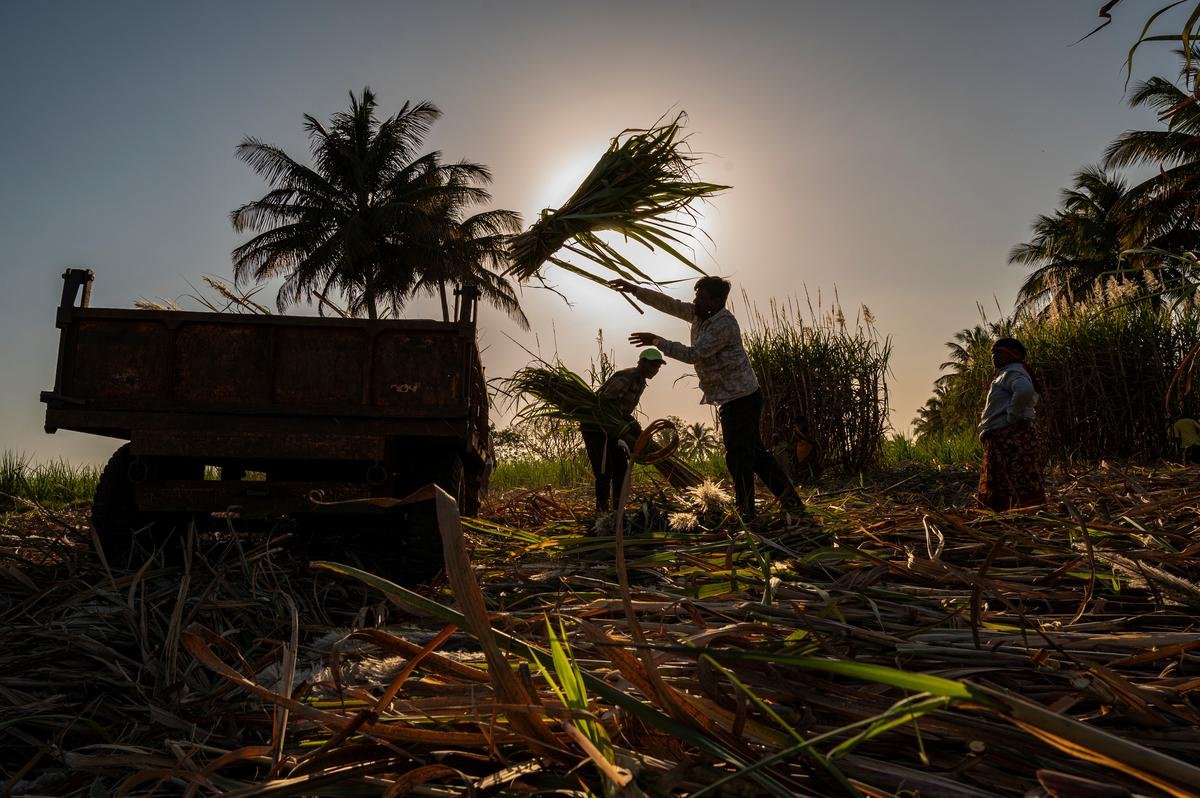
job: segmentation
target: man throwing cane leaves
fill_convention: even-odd
[[[727,466],[733,480],[737,507],[745,520],[755,517],[754,494],[754,476],[759,477],[789,514],[804,513],[804,505],[783,469],[761,440],[760,425],[763,402],[763,395],[745,349],[737,320],[725,306],[731,287],[729,281],[708,275],[696,282],[693,302],[685,302],[625,280],[614,280],[608,285],[615,290],[630,294],[648,306],[691,323],[690,346],[666,339],[654,333],[637,332],[630,335],[629,341],[637,346],[655,346],[666,356],[694,365],[703,395],[702,402],[718,406]]]

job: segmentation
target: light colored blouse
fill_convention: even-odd
[[[985,406],[978,427],[981,438],[986,433],[999,430],[1019,420],[1031,420],[1035,418],[1035,406],[1039,398],[1031,377],[1024,364],[1013,362],[1000,369],[990,386]]]

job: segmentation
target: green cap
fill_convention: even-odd
[[[645,360],[650,361],[663,362],[664,358],[660,351],[656,348],[650,347],[652,348],[643,349],[639,356],[639,360]]]

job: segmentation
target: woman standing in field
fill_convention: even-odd
[[[979,426],[979,435],[984,447],[978,491],[980,503],[996,511],[1039,505],[1046,501],[1038,441],[1034,425],[1035,407],[1039,397],[1036,381],[1025,364],[1026,350],[1021,342],[1013,338],[1001,338],[993,344],[991,356],[997,374],[991,383]]]

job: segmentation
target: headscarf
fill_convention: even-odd
[[[1026,362],[1027,350],[1023,343],[1013,337],[1004,337],[996,340],[992,347],[992,351],[1001,351],[1011,356],[1024,367],[1029,376],[1035,391],[1042,393],[1040,382]]]

